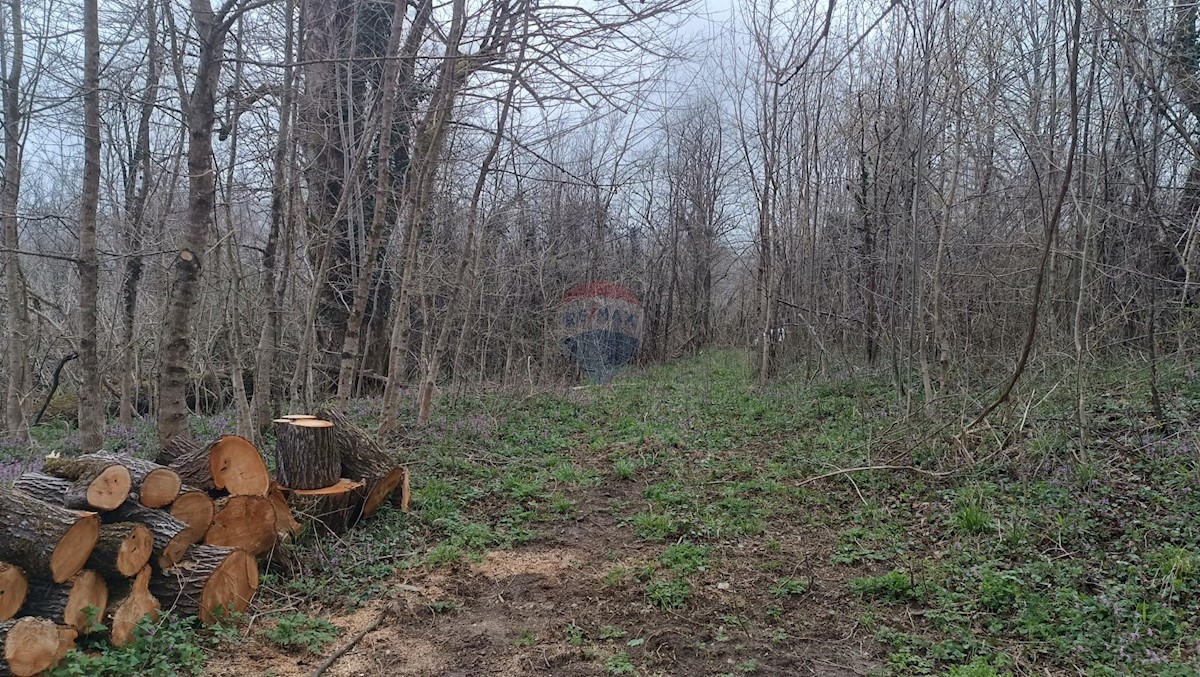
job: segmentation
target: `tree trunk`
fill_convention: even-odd
[[[172,516],[188,525],[192,530],[194,535],[198,540],[203,539],[211,525],[215,514],[215,505],[213,500],[206,492],[190,487],[184,487],[180,494],[171,505],[169,511]]]
[[[342,534],[351,527],[360,513],[362,483],[346,479],[342,479],[335,485],[319,489],[292,491],[289,497],[289,504],[297,515],[304,519],[314,520],[321,523],[334,534]]]
[[[261,433],[267,428],[274,387],[274,371],[276,334],[280,311],[276,290],[284,285],[276,283],[277,254],[281,233],[287,217],[287,200],[289,195],[288,166],[295,91],[293,61],[295,0],[288,0],[285,5],[285,42],[283,60],[283,92],[279,114],[280,124],[273,153],[272,186],[269,230],[263,253],[262,265],[263,275],[262,290],[266,319],[262,325],[255,355],[254,390],[251,406],[254,418],[255,440],[261,442]]]
[[[15,616],[23,604],[28,590],[28,580],[21,568],[4,562],[0,562],[0,621],[7,621]]]
[[[204,541],[208,545],[240,548],[255,557],[265,555],[272,550],[277,540],[275,508],[268,497],[252,496],[233,496],[217,500],[216,505],[217,511]]]
[[[27,572],[48,573],[55,582],[64,582],[84,567],[98,539],[100,524],[99,517],[95,514],[77,512],[39,500],[20,490],[0,489],[0,560],[20,567]]]
[[[40,674],[56,665],[60,657],[60,635],[58,626],[51,620],[40,618],[24,618],[14,621],[0,622],[0,647],[3,653],[0,662],[0,675],[12,675],[16,677],[30,677]]]
[[[48,618],[55,622],[73,627],[82,634],[87,632],[92,624],[103,619],[108,597],[107,585],[102,575],[90,570],[82,570],[63,583],[56,583],[47,579],[31,578],[28,596],[21,614]],[[88,607],[94,607],[97,613],[89,619]]]
[[[184,244],[176,259],[164,330],[159,390],[158,433],[162,445],[187,431],[186,385],[188,377],[187,366],[190,355],[191,311],[196,305],[202,263],[200,255],[208,249],[208,238],[211,231],[215,193],[212,134],[215,115],[215,98],[229,18],[214,13],[207,0],[191,0],[191,16],[199,42],[199,50],[194,85],[183,106],[188,132],[188,205]]]
[[[6,426],[8,439],[24,444],[29,442],[28,424],[23,409],[23,401],[29,378],[29,319],[22,274],[20,270],[18,209],[21,180],[22,129],[21,82],[24,58],[23,43],[22,0],[9,0],[12,37],[9,71],[3,82],[5,162],[3,172],[3,188],[0,192],[0,219],[4,233],[7,343]]]
[[[291,421],[279,418],[275,424],[277,443],[275,451],[276,467],[279,481],[283,486],[293,489],[319,489],[336,484],[341,476],[341,461],[335,433],[335,426],[332,422],[316,419],[306,419]]]
[[[223,489],[234,495],[247,495],[266,496],[271,481],[266,466],[257,448],[245,438],[234,435],[225,435],[206,447],[190,442],[177,441],[168,445],[158,457],[159,464],[169,460],[170,467],[177,472],[184,483],[204,489]]]
[[[153,536],[146,526],[132,522],[121,522],[102,525],[98,541],[90,556],[86,566],[110,577],[131,577],[141,571],[150,561],[154,548]]]
[[[138,286],[143,272],[141,250],[145,209],[149,193],[153,166],[150,150],[150,126],[155,109],[163,55],[158,36],[157,0],[149,0],[146,7],[147,73],[140,111],[136,144],[130,164],[130,175],[126,181],[125,205],[127,218],[125,237],[125,245],[129,255],[124,265],[120,298],[121,306],[120,385],[119,422],[123,428],[132,428],[136,387],[134,380],[136,351],[134,347]]]
[[[84,60],[83,67],[84,145],[83,184],[80,204],[78,269],[80,282],[79,305],[79,345],[81,380],[78,409],[78,417],[81,445],[86,450],[99,449],[103,443],[104,415],[101,394],[101,378],[98,353],[98,319],[99,265],[97,251],[97,216],[99,200],[101,151],[99,68],[100,54],[98,0],[83,0],[83,38]]]
[[[121,465],[128,470],[131,480],[131,492],[137,494],[139,503],[148,508],[160,508],[170,504],[179,494],[181,483],[178,473],[162,465],[129,456],[99,452],[71,459],[47,459],[42,470],[46,473],[70,479],[87,464],[96,464]]]
[[[89,509],[104,511],[115,509],[129,498],[132,487],[131,473],[124,465],[104,459],[81,457],[75,459],[50,457],[43,462],[43,472],[48,475],[72,481],[62,496],[63,506],[74,509]]]
[[[144,508],[132,502],[128,502],[119,508],[105,515],[112,523],[121,522],[133,522],[141,524],[149,530],[153,539],[153,553],[155,566],[164,569],[173,566],[181,560],[188,548],[198,540],[194,532],[183,522],[163,511]]]
[[[174,567],[153,573],[149,589],[166,609],[173,610],[180,616],[198,616],[206,624],[213,623],[228,614],[245,612],[258,586],[258,571],[255,559],[240,549],[197,544],[187,551],[187,557]]]

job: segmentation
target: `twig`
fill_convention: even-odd
[[[843,469],[817,476],[809,478],[798,483],[799,487],[819,480],[844,474],[862,471],[879,470],[905,470],[925,475],[930,477],[939,478],[951,476],[956,471],[930,471],[910,465],[876,465],[872,466],[865,466]]]
[[[365,636],[379,627],[392,608],[390,605],[380,611],[377,617],[342,647],[332,654],[314,670],[311,677],[319,677],[340,658],[358,643]]]

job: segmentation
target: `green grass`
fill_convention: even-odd
[[[755,384],[742,353],[717,352],[623,374],[613,388],[510,394],[483,391],[441,401],[415,449],[405,450],[415,464],[412,512],[405,516],[389,507],[338,542],[289,544],[284,560],[302,562],[295,570],[264,573],[264,586],[337,610],[389,596],[392,583],[441,567],[453,572],[490,551],[538,544],[583,520],[603,520],[612,543],[580,573],[613,608],[638,607],[646,617],[565,618],[538,642],[568,642],[608,674],[654,674],[645,651],[616,640],[648,635],[644,626],[716,627],[715,619],[737,616],[718,633],[697,630],[684,644],[728,647],[711,674],[771,672],[770,660],[737,647],[746,636],[783,645],[809,633],[798,620],[833,599],[839,616],[875,637],[875,675],[981,677],[1034,674],[1195,675],[1200,658],[1200,488],[1200,380],[1196,365],[1159,365],[1166,421],[1150,421],[1144,364],[1103,365],[1086,374],[1090,442],[1080,448],[1073,389],[1054,386],[1072,375],[1051,364],[1021,381],[1010,406],[997,410],[984,433],[967,436],[968,454],[952,438],[987,393],[945,397],[930,410],[906,408],[889,373],[848,366],[827,378],[784,372],[768,387]],[[935,477],[913,472],[857,471],[805,484],[805,480],[842,469],[891,463],[954,473]],[[64,446],[71,428],[58,422],[33,431],[44,447]],[[377,401],[352,402],[350,414],[371,429]],[[435,614],[472,614],[472,600],[436,602]],[[140,429],[113,443],[136,447],[150,440]],[[203,630],[180,645],[206,650]],[[208,431],[219,422],[192,422]]]

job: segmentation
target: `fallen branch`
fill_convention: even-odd
[[[799,482],[797,486],[802,486],[819,480],[855,472],[877,470],[902,470],[909,471],[935,478],[941,478],[953,475],[956,471],[933,471],[927,470],[910,465],[874,465],[872,466],[865,466],[843,469],[810,478]]]
[[[332,654],[315,669],[310,677],[320,677],[331,666],[351,649],[368,634],[378,628],[392,609],[392,607],[388,606],[381,610],[375,619],[343,646]]]

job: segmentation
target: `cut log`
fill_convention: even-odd
[[[260,452],[251,442],[237,435],[226,435],[217,440],[210,448],[209,455],[210,470],[216,488],[226,490],[232,495],[266,496],[269,490],[270,478],[266,465]]]
[[[132,479],[129,469],[117,462],[84,456],[76,458],[47,457],[43,464],[42,473],[72,481],[71,485],[64,494],[62,502],[65,507],[74,509],[111,510],[122,504],[129,497],[132,487]]]
[[[153,536],[147,526],[133,522],[121,522],[101,525],[99,538],[86,565],[89,569],[93,569],[111,577],[132,577],[148,564],[153,553],[154,545]]]
[[[93,624],[103,620],[108,597],[107,583],[99,573],[84,569],[64,583],[55,583],[47,579],[32,578],[26,602],[21,611],[22,615],[37,616],[70,626],[85,634]]]
[[[118,648],[133,640],[135,631],[139,623],[149,615],[153,621],[157,619],[160,603],[149,591],[149,585],[151,578],[151,568],[147,565],[134,578],[122,580],[113,585],[110,591],[110,602],[107,609],[106,624],[111,630],[111,643]]]
[[[334,435],[335,425],[331,422],[318,419],[283,420],[287,422],[276,422],[275,427],[277,442],[275,451],[276,469],[280,484],[293,489],[319,489],[334,485],[341,476],[341,461],[337,441]]]
[[[198,541],[204,538],[213,520],[216,511],[213,499],[205,491],[185,486],[170,507],[171,515],[185,523],[192,529]]]
[[[281,419],[290,420],[311,420],[321,418],[313,415],[305,414],[288,414],[280,417]]]
[[[177,472],[167,467],[148,461],[127,456],[98,452],[78,459],[98,459],[122,464],[130,471],[133,486],[132,491],[138,495],[138,500],[143,506],[151,508],[160,508],[170,504],[179,494],[181,487],[181,479]]]
[[[84,567],[99,537],[100,519],[96,514],[70,510],[38,499],[23,491],[0,488],[0,560],[20,567],[26,572],[36,572],[41,575],[48,575],[56,582],[64,582]]]
[[[59,658],[60,634],[58,626],[52,621],[42,618],[23,618],[19,620],[0,622],[0,643],[3,659],[0,663],[0,675],[13,675],[17,677],[32,677],[55,666]]]
[[[334,485],[320,489],[304,490],[293,490],[289,498],[289,503],[300,518],[314,520],[322,524],[335,534],[345,533],[354,522],[361,510],[361,495],[362,483],[347,479],[342,479]]]
[[[19,567],[0,561],[0,621],[5,621],[14,617],[25,601],[28,588],[28,581],[26,575]]]
[[[204,545],[197,545],[188,550],[187,557],[175,567],[153,573],[150,585],[151,593],[161,602],[163,609],[171,609],[183,616],[199,616],[203,623],[212,623],[226,614],[245,612],[258,586],[258,573],[256,560],[241,549]]]
[[[269,498],[257,496],[231,496],[216,500],[217,512],[205,538],[205,543],[209,545],[241,548],[255,558],[271,551],[277,539],[275,510]]]
[[[173,566],[180,561],[189,547],[198,541],[194,531],[186,524],[164,511],[149,509],[129,501],[116,510],[105,514],[105,518],[114,522],[135,522],[144,526],[150,531],[153,541],[153,561],[156,566],[164,569]]]
[[[279,539],[284,540],[299,533],[301,526],[296,520],[281,488],[277,484],[272,483],[268,496],[274,511],[275,529]]]
[[[54,664],[57,665],[71,650],[75,648],[79,633],[76,629],[70,626],[62,625],[57,625],[59,642]]]
[[[324,417],[335,424],[334,433],[341,458],[341,471],[343,477],[362,482],[364,495],[362,517],[371,517],[404,480],[405,471],[367,432],[355,424],[342,412],[333,409],[322,412]]]
[[[166,464],[179,475],[183,483],[204,490],[212,490],[214,486],[209,457],[211,445],[201,445],[189,439],[172,439],[156,460],[161,464]]]

